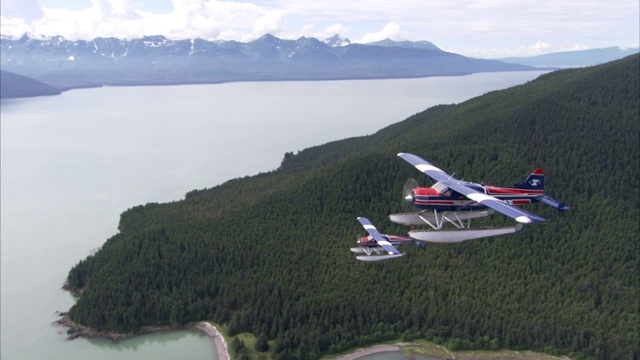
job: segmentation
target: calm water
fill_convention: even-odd
[[[230,179],[272,170],[278,167],[285,153],[349,137],[369,134],[434,105],[456,103],[488,92],[533,80],[544,72],[482,74],[460,77],[390,80],[311,82],[274,82],[156,87],[110,87],[69,91],[59,96],[1,101],[1,180],[1,262],[1,356],[3,360],[22,359],[176,359],[188,354],[189,359],[213,359],[215,355],[212,343],[197,332],[187,331],[149,335],[115,344],[108,341],[80,339],[66,342],[64,329],[52,327],[57,311],[66,311],[72,306],[74,299],[61,289],[68,270],[116,232],[120,212],[139,204],[179,200],[190,190],[211,187]]]

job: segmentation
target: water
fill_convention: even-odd
[[[434,105],[457,103],[493,90],[504,88],[536,78],[544,72],[520,72],[419,79],[313,82],[270,82],[154,87],[110,87],[68,91],[59,96],[1,101],[0,203],[1,209],[1,337],[0,358],[6,359],[175,359],[188,354],[190,359],[215,359],[215,351],[209,339],[194,331],[153,334],[114,344],[108,341],[81,339],[67,342],[64,330],[50,325],[58,318],[55,311],[66,311],[72,306],[74,299],[61,289],[68,270],[116,232],[120,212],[139,204],[180,200],[190,190],[211,187],[230,179],[272,170],[278,167],[285,153],[349,137],[369,134]]]

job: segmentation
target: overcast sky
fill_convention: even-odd
[[[639,46],[640,28],[640,0],[431,0],[376,0],[366,1],[344,0],[248,0],[226,1],[204,0],[0,0],[0,34],[10,36],[19,36],[25,33],[40,35],[61,35],[71,40],[101,37],[136,38],[146,35],[163,35],[172,39],[191,39],[251,41],[267,33],[286,39],[295,39],[301,36],[314,37],[322,40],[335,34],[348,38],[353,42],[365,43],[389,38],[393,40],[429,40],[444,50],[474,57],[489,58],[509,56],[529,56],[552,52],[598,48],[616,46],[624,48]]]

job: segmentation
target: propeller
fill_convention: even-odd
[[[419,186],[418,181],[413,178],[409,178],[404,184],[403,188],[402,199],[402,208],[405,210],[414,210],[412,205],[413,201],[413,197],[411,191],[415,188]]]

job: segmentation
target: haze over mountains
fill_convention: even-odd
[[[639,48],[622,49],[618,47],[610,47],[606,48],[574,51],[560,52],[528,57],[517,57],[501,58],[497,60],[506,62],[539,67],[579,67],[596,65],[619,59],[640,52]]]
[[[39,87],[32,81],[23,84],[21,77],[3,75],[2,98],[47,95],[51,94],[50,86],[60,90],[108,85],[156,85],[213,83],[241,81],[318,80],[400,78],[436,76],[454,76],[482,72],[517,71],[533,70],[534,66],[561,67],[573,64],[580,66],[592,65],[621,58],[634,52],[612,48],[553,54],[532,58],[508,58],[500,60],[475,59],[444,51],[429,41],[408,41],[396,42],[389,39],[367,44],[352,44],[349,40],[336,35],[323,41],[313,38],[302,37],[296,40],[286,40],[268,35],[247,43],[232,41],[208,41],[200,39],[170,40],[161,35],[129,40],[112,38],[72,41],[59,36],[39,37],[25,35],[17,39],[2,37],[0,41],[2,70],[32,78],[45,84]]]

